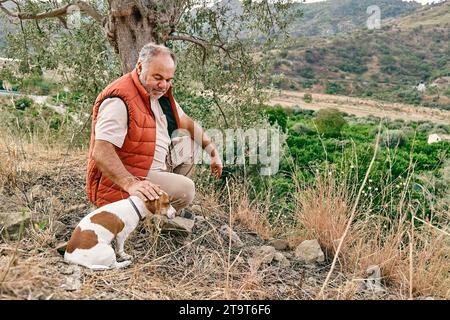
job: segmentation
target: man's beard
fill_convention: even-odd
[[[156,99],[158,99],[163,96],[165,92],[159,90],[160,94],[156,95],[152,92],[155,91],[159,91],[157,90],[153,90],[147,85],[142,76],[143,73],[140,74],[139,79],[142,85],[145,89],[151,98]]]

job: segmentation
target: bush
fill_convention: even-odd
[[[270,108],[265,110],[265,114],[267,115],[268,121],[269,121],[272,126],[276,123],[284,130],[286,130],[287,126],[287,115],[283,108],[281,107],[277,107],[273,108]]]
[[[314,79],[315,75],[313,69],[310,67],[301,67],[296,70],[298,75],[299,75],[304,78],[310,79]]]
[[[310,128],[305,125],[301,123],[296,123],[292,126],[291,130],[299,134],[308,134],[314,132]]]
[[[381,138],[381,144],[386,147],[392,148],[393,147],[400,147],[405,145],[408,141],[408,139],[405,133],[401,130],[386,130],[382,133]]]
[[[306,103],[311,103],[313,99],[312,100],[312,95],[309,93],[305,93],[303,99]]]
[[[420,124],[417,128],[418,133],[419,132],[426,133],[430,132],[433,128],[433,124],[431,123],[422,123],[424,124]]]
[[[335,94],[342,93],[344,92],[344,88],[340,85],[338,83],[332,82],[327,82],[326,85],[325,93],[328,94]]]
[[[317,127],[318,131],[326,136],[333,137],[339,136],[344,125],[347,123],[342,114],[338,109],[332,108],[325,108],[327,109],[322,109],[317,112],[314,121]]]
[[[16,109],[20,110],[24,110],[28,108],[33,104],[33,100],[27,97],[22,97],[18,99],[14,102],[14,104]]]

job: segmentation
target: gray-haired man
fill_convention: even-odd
[[[86,183],[89,200],[99,206],[135,195],[145,200],[158,199],[160,192],[160,188],[167,192],[175,209],[180,210],[191,203],[195,194],[195,185],[189,177],[192,171],[194,157],[189,150],[190,156],[181,163],[173,167],[169,151],[174,142],[171,138],[173,132],[178,129],[183,129],[190,133],[190,138],[177,138],[178,146],[193,151],[194,140],[211,156],[211,172],[218,179],[222,174],[222,164],[218,152],[202,128],[185,113],[172,96],[172,82],[176,68],[176,57],[167,47],[150,43],[142,48],[135,69],[112,83],[101,92],[95,103],[93,113],[91,141]]]

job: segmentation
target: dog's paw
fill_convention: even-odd
[[[131,255],[124,253],[119,253],[119,257],[124,260],[133,260],[133,257]]]
[[[173,219],[176,215],[176,210],[171,206],[168,210],[166,214],[169,219]]]
[[[177,212],[169,212],[168,211],[167,216],[169,219],[173,219],[175,217],[176,213]]]

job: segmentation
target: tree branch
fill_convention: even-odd
[[[202,64],[203,65],[205,64],[207,53],[207,48],[208,42],[202,39],[197,39],[190,36],[176,35],[170,35],[165,39],[162,40],[164,41],[169,40],[176,41],[178,40],[191,42],[201,47],[203,51]]]
[[[16,12],[12,12],[3,6],[5,5],[2,4],[10,0],[0,0],[0,8],[3,12],[9,16],[21,19],[22,20],[30,19],[33,20],[38,20],[48,18],[57,18],[65,16],[70,14],[70,10],[72,6],[76,6],[82,11],[86,14],[91,17],[96,21],[102,24],[104,17],[100,14],[91,6],[87,3],[83,1],[75,1],[71,4],[68,4],[64,6],[50,11],[37,14],[34,14],[20,11]]]
[[[225,46],[223,43],[219,44],[209,42],[206,40],[200,38],[194,37],[187,35],[169,35],[162,41],[164,42],[168,40],[172,40],[174,41],[178,40],[182,41],[186,41],[194,43],[198,45],[202,48],[203,52],[203,57],[202,61],[204,65],[206,60],[207,50],[207,46],[211,46],[216,47],[220,49],[225,52],[226,55],[231,59],[236,61],[240,61],[237,59],[232,57],[229,50]]]
[[[100,14],[97,10],[87,3],[83,1],[75,1],[75,5],[77,5],[80,9],[82,11],[87,15],[91,17],[96,21],[101,24],[105,23],[104,22],[105,17]]]

